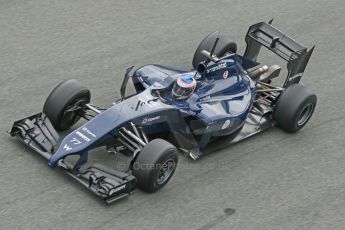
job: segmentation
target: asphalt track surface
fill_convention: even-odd
[[[296,229],[300,230],[345,229],[345,112],[344,71],[345,0],[279,1],[274,0],[256,1],[135,1],[131,0],[121,1],[13,1],[7,0],[0,3],[0,83],[1,90],[0,111],[0,229],[192,229],[285,230]],[[138,190],[132,196],[109,206],[106,205],[62,172],[48,167],[45,161],[6,134],[13,121],[40,111],[47,95],[53,86],[66,79],[73,78],[80,80],[91,89],[94,104],[110,105],[119,96],[119,88],[125,69],[131,65],[139,66],[149,63],[160,63],[175,66],[190,67],[193,53],[200,40],[211,31],[220,30],[232,36],[239,46],[239,54],[244,52],[244,36],[249,25],[261,21],[275,18],[274,25],[308,47],[317,45],[302,81],[319,96],[317,109],[310,123],[299,133],[291,135],[276,128],[218,152],[206,156],[196,162],[180,156],[180,164],[173,178],[166,187],[156,194],[147,194]],[[92,161],[104,161],[109,165],[114,165],[117,159],[106,154],[100,149],[91,154]],[[277,59],[272,55],[268,55],[270,63]]]

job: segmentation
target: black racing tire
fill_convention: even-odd
[[[197,48],[194,54],[193,60],[192,62],[194,69],[197,69],[198,64],[201,62],[206,60],[206,57],[200,51],[205,50],[211,52],[215,42],[218,35],[219,34],[219,41],[218,42],[215,50],[214,53],[219,58],[223,56],[228,52],[235,53],[237,52],[237,44],[229,38],[221,33],[217,31],[215,31],[206,36],[201,42]]]
[[[300,84],[292,84],[281,93],[277,100],[273,113],[273,118],[277,123],[279,127],[288,132],[293,133],[298,131],[305,126],[312,116],[316,106],[317,100],[317,96],[307,88]]]
[[[137,157],[132,167],[132,174],[136,177],[137,181],[137,186],[144,191],[151,193],[155,192],[162,188],[170,180],[174,173],[176,169],[178,160],[177,151],[176,147],[164,140],[160,139],[154,139],[145,146],[141,151]]]
[[[56,86],[51,92],[47,98],[43,107],[43,113],[45,113],[55,128],[55,129],[63,131],[68,129],[80,119],[80,116],[75,112],[67,112],[65,111],[77,104],[86,104],[90,102],[91,94],[89,90],[78,81],[74,79],[70,79],[63,82]]]

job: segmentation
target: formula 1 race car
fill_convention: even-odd
[[[60,168],[91,191],[109,203],[130,194],[137,187],[148,192],[155,192],[164,186],[174,174],[178,160],[177,151],[179,150],[194,159],[199,158],[202,154],[237,142],[276,125],[288,132],[296,132],[306,125],[313,113],[317,102],[316,96],[304,86],[299,83],[314,48],[309,50],[273,27],[270,23],[263,22],[250,26],[245,38],[247,46],[244,55],[237,54],[237,44],[219,32],[214,32],[205,37],[196,50],[193,60],[193,70],[187,70],[154,64],[144,66],[134,71],[132,66],[127,69],[120,91],[122,97],[107,108],[90,103],[90,91],[76,80],[67,80],[55,87],[47,98],[43,108],[43,112],[15,122],[9,133],[20,140],[26,145],[47,159],[49,166]],[[105,145],[109,151],[122,154],[131,158],[126,172],[116,170],[97,163],[87,168],[81,167],[87,162],[89,150]],[[274,86],[272,81],[279,76],[281,67],[277,65],[268,67],[257,62],[257,56],[262,45],[287,61],[288,75],[282,87]],[[81,117],[88,122],[71,132],[60,141],[57,131],[69,130]],[[125,97],[126,86],[130,77],[137,93]],[[78,160],[73,163],[67,162],[66,157],[79,154]]]

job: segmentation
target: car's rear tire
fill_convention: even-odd
[[[137,186],[141,189],[145,191],[150,193],[155,192],[162,188],[170,180],[174,173],[178,162],[177,149],[173,145],[166,141],[161,139],[154,139],[145,146],[141,151],[133,164],[132,169],[132,174],[136,177],[137,181]]]
[[[273,112],[273,118],[277,123],[279,127],[286,131],[291,133],[296,132],[303,128],[307,123],[313,114],[317,101],[316,95],[312,93],[309,89],[300,84],[293,84],[283,91],[277,100],[276,105]]]
[[[56,86],[51,92],[47,98],[45,103],[43,107],[43,111],[47,116],[50,120],[54,127],[58,130],[67,130],[81,118],[75,111],[66,111],[75,106],[85,104],[90,102],[91,94],[89,90],[78,81],[74,79],[70,79],[63,82]]]
[[[201,62],[206,60],[205,56],[201,54],[201,51],[204,50],[211,52],[215,42],[218,35],[219,33],[219,40],[215,49],[214,53],[217,57],[221,57],[225,55],[227,52],[236,53],[237,49],[237,44],[229,38],[225,36],[217,31],[215,31],[206,36],[201,42],[197,48],[194,54],[193,60],[192,62],[194,69],[197,69],[198,64]]]

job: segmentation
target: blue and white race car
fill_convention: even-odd
[[[219,32],[213,32],[204,38],[194,54],[192,70],[187,70],[160,65],[146,65],[134,71],[132,66],[127,69],[121,88],[121,98],[108,108],[96,105],[90,103],[91,92],[76,80],[67,80],[55,87],[48,97],[43,108],[43,112],[15,122],[9,133],[47,159],[49,166],[60,168],[94,193],[110,203],[131,193],[137,187],[148,192],[155,192],[164,186],[174,174],[178,160],[177,151],[179,150],[195,160],[207,152],[211,152],[230,144],[237,142],[276,125],[289,132],[295,132],[304,127],[313,114],[317,100],[316,95],[299,83],[314,48],[309,50],[271,26],[271,22],[267,23],[263,22],[250,26],[245,39],[247,44],[244,55],[237,54],[237,44]],[[131,158],[127,171],[123,172],[97,164],[87,168],[81,167],[87,162],[89,150],[105,145],[109,151],[123,154]],[[283,85],[279,87],[272,83],[279,75],[281,67],[277,65],[269,66],[258,63],[257,58],[262,45],[287,61],[288,75]],[[86,119],[85,123],[71,132],[60,141],[57,131],[69,130],[81,118]],[[137,93],[125,97],[126,86],[130,77]],[[79,159],[72,164],[66,161],[67,156],[78,155]]]

